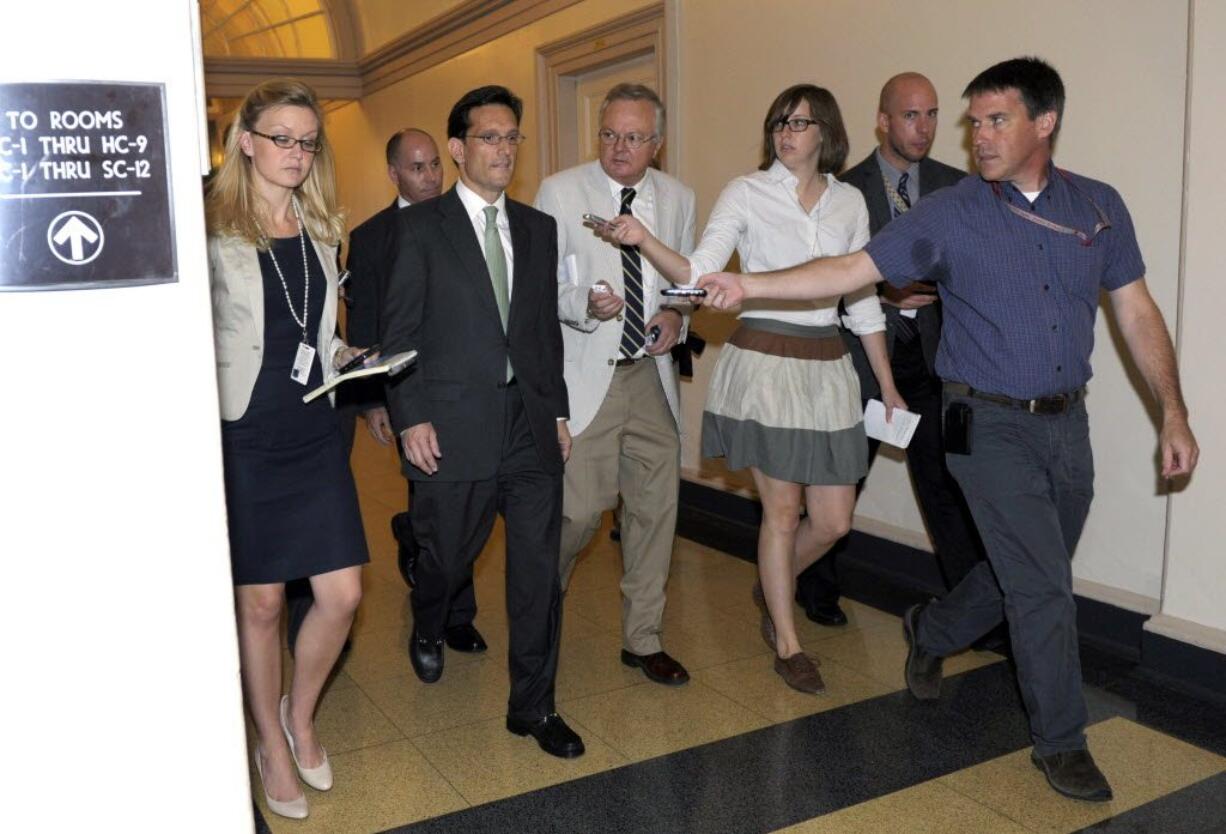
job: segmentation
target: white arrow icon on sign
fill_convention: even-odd
[[[71,265],[81,265],[91,262],[101,253],[104,243],[104,235],[100,223],[92,216],[84,212],[74,210],[62,213],[53,219],[48,228],[47,236],[48,244],[53,254],[60,260]],[[66,257],[60,250],[67,244],[69,252]]]

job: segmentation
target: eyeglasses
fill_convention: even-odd
[[[317,138],[303,139],[296,139],[287,135],[270,135],[254,130],[248,130],[252,134],[272,141],[280,149],[290,149],[299,144],[303,151],[312,154],[317,153],[323,148],[323,141]]]
[[[801,133],[807,130],[810,126],[820,124],[820,120],[807,118],[797,117],[795,118],[781,118],[775,121],[771,126],[771,133],[781,133],[785,128],[792,133]]]
[[[504,141],[511,146],[517,146],[523,143],[527,137],[521,133],[515,132],[508,134],[504,136],[493,132],[478,134],[466,134],[464,138],[470,138],[477,139],[488,145],[495,146],[502,144]]]
[[[603,129],[598,132],[598,137],[602,145],[613,146],[622,140],[630,150],[637,150],[645,144],[657,140],[657,134],[646,135],[635,132],[619,134],[609,129]]]

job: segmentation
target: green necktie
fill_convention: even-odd
[[[506,258],[496,221],[498,207],[491,205],[485,207],[484,253],[502,325],[505,333],[507,329],[510,302]],[[513,377],[509,355],[507,365],[507,381]]]

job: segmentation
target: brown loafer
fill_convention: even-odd
[[[753,600],[761,612],[760,635],[768,647],[773,652],[777,650],[775,628],[766,603],[763,590],[760,582],[755,582],[752,590]]]
[[[775,657],[774,666],[775,670],[783,679],[786,684],[792,688],[808,694],[819,694],[825,691],[825,685],[812,659],[803,652],[798,652],[787,658]]]
[[[677,661],[662,651],[646,655],[638,655],[622,649],[621,654],[621,660],[624,665],[634,668],[640,668],[648,679],[661,684],[671,686],[679,686],[689,682],[690,676],[686,669]]]
[[[761,611],[760,634],[765,643],[772,652],[777,651],[775,628],[766,603],[761,583],[755,582],[752,591],[754,601]],[[816,666],[821,666],[820,659],[810,656],[810,661]]]

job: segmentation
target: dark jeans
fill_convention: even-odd
[[[971,455],[947,455],[948,467],[962,487],[987,550],[987,563],[978,564],[947,597],[928,606],[920,620],[917,643],[926,651],[941,657],[960,651],[1007,618],[1021,692],[1029,715],[1035,750],[1040,756],[1084,748],[1087,711],[1083,695],[1071,563],[1093,495],[1093,465],[1085,403],[1079,403],[1064,415],[1037,415],[978,399],[946,396],[945,402],[966,402],[973,410]]]
[[[921,512],[933,541],[935,553],[946,588],[952,590],[984,557],[984,550],[967,504],[957,483],[946,466],[942,440],[942,405],[940,381],[931,375],[924,361],[919,339],[906,344],[896,343],[891,363],[897,385],[910,410],[920,415],[921,419],[906,453],[907,464]],[[840,593],[836,575],[837,554],[845,549],[847,540],[843,538],[825,555],[800,575],[797,586],[797,600],[807,608],[837,603]],[[869,439],[869,467],[873,463],[881,443]],[[863,480],[857,487],[857,496],[864,485]]]
[[[410,510],[414,534],[420,547],[412,604],[417,635],[427,638],[441,638],[458,593],[466,583],[471,587],[472,565],[489,538],[497,514],[504,516],[506,535],[506,607],[509,626],[509,668],[511,683],[508,717],[533,721],[555,711],[554,696],[561,622],[559,565],[562,501],[562,476],[543,469],[530,429],[518,386],[509,386],[506,395],[507,421],[498,473],[488,480],[455,482],[418,480],[413,484],[413,500]]]

